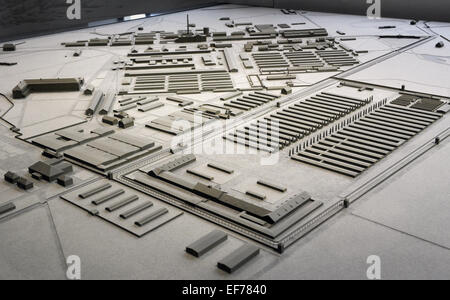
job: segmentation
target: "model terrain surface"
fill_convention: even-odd
[[[367,258],[374,254],[381,258],[383,279],[448,279],[450,275],[450,185],[450,113],[450,27],[445,23],[392,19],[233,5],[220,5],[15,41],[0,50],[0,176],[0,238],[1,242],[0,279],[65,279],[69,255],[80,257],[82,279],[366,279]]]

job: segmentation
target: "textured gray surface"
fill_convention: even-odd
[[[13,1],[11,0],[2,0],[0,3],[2,7],[0,14],[0,40],[5,40],[19,36],[29,36],[40,34],[56,32],[69,29],[85,27],[91,22],[101,21],[138,14],[160,13],[187,9],[207,5],[216,1],[200,0],[178,0],[160,1],[134,0],[130,1],[114,0],[99,0],[81,1],[81,19],[77,19],[69,20],[66,15],[70,4],[66,4],[66,1],[60,0],[48,0],[44,1],[34,0]]]
[[[450,70],[449,47],[450,43],[446,43],[447,47],[439,49],[434,46],[442,38],[435,38],[435,39],[416,48],[401,54],[393,59],[389,59],[350,76],[349,79],[396,87],[400,87],[403,83],[408,90],[420,90],[424,92],[431,92],[440,95],[446,96],[450,95],[450,87],[446,79]],[[440,23],[431,23],[430,26],[437,27],[432,30],[439,30],[439,34],[444,35],[450,35],[450,28],[438,28],[443,25]],[[386,70],[390,72],[386,74]]]
[[[41,205],[12,218],[8,218],[0,222],[0,238],[2,245],[0,264],[0,277],[2,280],[9,279],[65,279],[65,261],[55,230],[50,211],[46,205]]]
[[[183,0],[158,1],[134,0],[125,2],[121,0],[100,0],[82,1],[81,20],[67,20],[66,13],[68,6],[65,1],[51,0],[40,1],[34,0],[19,1],[3,0],[0,15],[0,23],[2,27],[0,31],[0,40],[4,40],[22,35],[41,34],[47,32],[54,32],[59,30],[86,26],[89,22],[100,21],[143,13],[157,13],[181,10],[195,7],[212,5],[216,3],[226,3],[283,8],[347,14],[365,15],[369,5],[365,1],[357,0],[336,0],[332,1],[322,0],[304,0],[300,2],[295,0],[231,0],[223,1],[201,0]],[[450,21],[447,13],[450,9],[449,1],[441,0],[426,1],[422,0],[382,0],[381,5],[381,17],[442,21]]]
[[[228,279],[227,273],[216,269],[216,262],[244,243],[236,238],[231,237],[217,248],[209,252],[200,258],[195,258],[185,252],[185,247],[203,235],[215,228],[212,224],[187,214],[182,216],[142,239],[138,239],[98,219],[90,218],[84,211],[74,209],[71,205],[59,200],[49,202],[65,255],[74,254],[80,256],[82,263],[82,275],[84,279]],[[266,252],[250,263],[248,267],[234,274],[236,279],[252,278],[257,273],[276,259],[274,255]]]

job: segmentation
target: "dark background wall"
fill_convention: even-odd
[[[450,22],[450,0],[381,0],[381,17],[387,17],[409,19],[416,19],[434,21],[441,21]],[[226,0],[230,3],[239,4],[257,5],[280,8],[288,8],[314,11],[327,12],[362,15],[366,15],[367,10],[370,5],[366,0]]]
[[[0,40],[16,39],[26,36],[46,33],[86,26],[91,22],[115,18],[142,13],[161,13],[205,6],[221,2],[282,8],[290,8],[315,11],[331,12],[364,15],[369,7],[365,0],[81,0],[81,20],[68,20],[66,16],[68,5],[65,0],[0,0]],[[450,0],[381,0],[381,17],[388,17],[442,21],[450,21]]]

